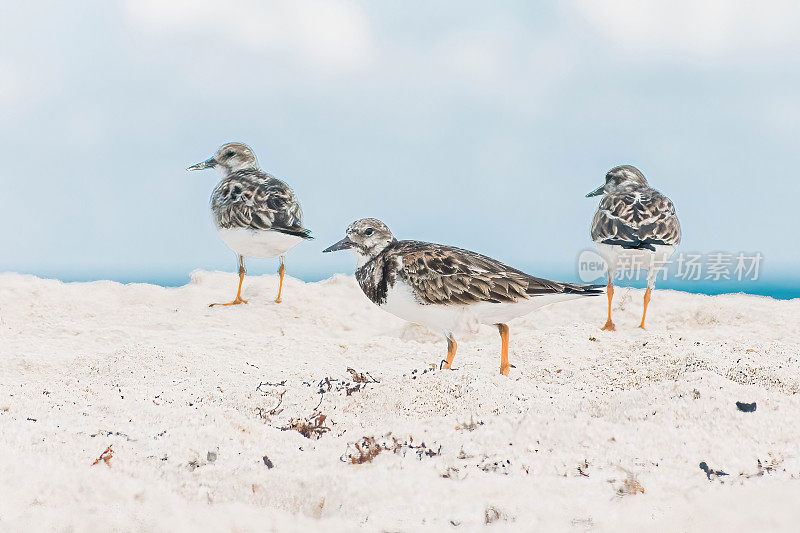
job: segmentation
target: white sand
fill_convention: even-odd
[[[800,302],[739,295],[710,297],[658,290],[651,305],[648,332],[635,329],[641,313],[641,291],[618,289],[615,334],[598,331],[604,320],[605,297],[561,304],[511,323],[511,376],[499,376],[499,337],[492,327],[460,341],[453,371],[423,371],[439,364],[447,345],[441,339],[384,313],[366,300],[351,277],[338,276],[316,284],[287,279],[283,305],[274,305],[275,276],[246,279],[247,306],[208,309],[207,304],[234,296],[235,275],[197,272],[188,286],[174,288],[104,282],[68,284],[12,274],[0,275],[0,530],[110,530],[365,531],[471,530],[482,527],[488,515],[493,529],[616,530],[797,530],[800,512]],[[279,428],[316,410],[331,429],[315,441]],[[369,436],[398,450],[384,450],[369,464],[346,463],[356,443]],[[348,395],[342,385],[354,386],[347,366],[380,380]],[[710,480],[698,466],[702,461],[731,475]],[[738,412],[735,401],[757,402],[756,413]],[[108,445],[114,458],[91,466]],[[332,377],[330,392],[319,394],[318,382]],[[268,413],[284,394],[278,413]]]

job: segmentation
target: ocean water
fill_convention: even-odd
[[[784,280],[750,281],[735,282],[723,281],[716,282],[702,281],[675,281],[667,280],[656,284],[656,288],[677,290],[691,293],[713,295],[735,293],[741,293],[767,296],[777,299],[791,299],[800,298],[800,282],[796,279],[786,279]],[[647,285],[643,282],[630,282],[624,281],[619,285],[642,288]]]

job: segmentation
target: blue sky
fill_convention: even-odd
[[[316,240],[296,247],[287,259],[288,274],[312,280],[353,269],[348,254],[320,254],[355,219],[371,215],[386,221],[396,236],[454,244],[486,253],[536,274],[574,279],[577,252],[591,246],[588,227],[598,200],[583,195],[601,184],[606,170],[620,163],[636,164],[655,187],[673,198],[684,228],[683,251],[761,251],[766,278],[798,277],[800,250],[796,239],[800,117],[800,9],[795,2],[723,2],[707,0],[635,3],[608,0],[552,3],[496,2],[362,2],[358,1],[228,2],[139,0],[127,2],[4,2],[0,8],[0,128],[4,163],[0,269],[69,279],[184,280],[193,268],[235,270],[235,258],[216,237],[208,213],[208,199],[218,177],[214,172],[187,173],[184,167],[209,157],[221,143],[236,140],[252,145],[263,168],[286,180],[297,192]],[[276,261],[251,260],[250,272],[274,272]]]

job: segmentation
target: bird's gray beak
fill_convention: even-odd
[[[598,196],[604,194],[604,185],[601,185],[601,186],[586,195],[587,198],[590,197]]]
[[[189,171],[199,170],[216,167],[217,161],[213,157],[204,161],[191,166],[186,169]]]
[[[346,237],[341,240],[322,251],[325,253],[349,249],[353,247],[356,244],[348,238],[350,237]]]

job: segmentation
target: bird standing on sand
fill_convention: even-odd
[[[606,175],[604,184],[585,196],[590,197],[603,195],[592,222],[591,236],[608,267],[608,318],[602,330],[615,331],[611,315],[611,305],[613,297],[613,277],[616,271],[644,269],[648,271],[647,286],[644,297],[644,308],[640,328],[644,329],[647,309],[656,278],[681,240],[681,229],[674,205],[670,199],[648,185],[646,178],[636,167],[623,165],[611,169]]]
[[[466,329],[475,330],[478,324],[495,325],[499,330],[502,342],[500,373],[507,376],[511,366],[508,361],[509,329],[506,322],[552,303],[599,294],[599,290],[592,286],[555,282],[530,276],[493,259],[471,251],[443,245],[416,241],[397,241],[385,224],[375,218],[365,218],[352,223],[346,230],[346,237],[323,252],[351,249],[357,257],[356,279],[366,296],[379,307],[407,321],[423,325],[444,335],[448,343],[448,354],[443,368],[450,369],[457,349],[455,334]]]
[[[224,176],[212,193],[211,200],[212,216],[219,235],[225,244],[237,254],[239,263],[239,283],[236,297],[231,303],[209,304],[227,306],[248,303],[241,296],[242,285],[245,274],[244,257],[272,258],[280,257],[278,294],[275,302],[280,303],[285,268],[284,257],[287,252],[303,240],[312,238],[309,230],[303,227],[301,208],[291,188],[285,183],[260,169],[253,151],[243,143],[233,142],[221,146],[214,156],[190,167],[186,170],[218,169]]]

